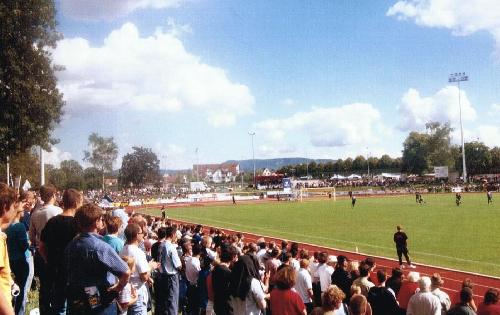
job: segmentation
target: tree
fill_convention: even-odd
[[[454,163],[451,151],[451,133],[453,130],[448,123],[442,125],[438,122],[430,122],[426,124],[426,129],[429,136],[426,143],[428,156],[427,157],[428,162],[429,166],[446,166],[453,167]]]
[[[415,132],[411,132],[404,142],[403,144],[402,171],[404,172],[416,174],[423,174],[429,167],[427,159],[427,143],[428,135]]]
[[[40,170],[38,157],[34,150],[28,150],[10,157],[10,172],[14,178],[21,176],[21,187],[27,178],[33,188],[39,185]],[[5,175],[6,177],[6,167],[3,163],[0,167],[0,174],[1,182],[6,182]]]
[[[383,155],[382,155],[378,162],[378,168],[383,170],[392,168],[393,162],[393,160],[389,155],[385,154]]]
[[[500,147],[495,147],[490,150],[490,153],[492,160],[490,173],[500,173]]]
[[[411,132],[403,144],[402,171],[412,173],[421,174],[434,166],[446,166],[453,167],[454,164],[452,148],[450,142],[452,128],[450,128],[449,123],[443,125],[438,122],[430,122],[426,124],[426,133]]]
[[[102,184],[101,177],[102,174],[100,170],[94,167],[88,167],[90,168],[86,168],[83,172],[84,184],[86,190],[92,190],[100,188]]]
[[[61,37],[56,31],[55,9],[54,0],[12,0],[0,2],[0,19],[1,23],[0,38],[0,160],[5,161],[8,156],[12,156],[20,152],[24,152],[35,145],[40,145],[46,149],[50,150],[50,143],[56,142],[49,136],[60,120],[64,103],[61,94],[57,88],[56,78],[54,72],[63,68],[51,65],[51,48],[55,48],[57,40]]]
[[[468,175],[472,175],[483,174],[489,173],[492,165],[492,157],[490,151],[488,147],[482,143],[477,141],[472,141],[474,142],[465,143],[466,166]],[[462,172],[462,161],[460,157],[460,163],[458,163],[457,168]]]
[[[374,170],[379,168],[379,159],[376,157],[370,157],[367,159],[367,163],[369,163],[369,166],[371,170]]]
[[[352,165],[352,169],[356,171],[367,171],[366,159],[362,155],[358,155],[353,161]]]
[[[344,170],[347,172],[352,172],[353,161],[351,157],[347,158],[344,162]]]
[[[126,154],[123,159],[119,177],[119,181],[121,185],[126,187],[132,184],[140,187],[146,184],[152,184],[157,185],[160,181],[161,178],[159,164],[159,160],[154,152],[149,148],[137,147],[133,147],[134,152]]]
[[[75,160],[66,160],[61,162],[60,167],[61,171],[66,175],[66,187],[60,187],[66,189],[71,188],[80,189],[80,190],[84,189],[85,183],[83,171],[83,167]]]
[[[52,165],[49,164],[45,166],[46,168],[47,182],[51,184],[52,184],[60,189],[66,189],[67,187],[67,175],[64,171],[59,168],[56,168]]]
[[[112,137],[107,138],[99,136],[97,133],[92,133],[88,139],[88,145],[90,149],[89,151],[84,151],[84,161],[87,161],[93,165],[93,166],[101,171],[102,179],[102,189],[105,190],[104,183],[104,175],[106,171],[108,172],[112,171],[112,166],[118,155],[118,148]]]

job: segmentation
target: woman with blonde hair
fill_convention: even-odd
[[[316,307],[310,315],[347,315],[348,311],[347,306],[342,302],[345,298],[345,294],[340,288],[335,285],[330,285],[327,289],[322,296],[322,303],[321,307]]]

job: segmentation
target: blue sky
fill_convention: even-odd
[[[456,128],[453,142],[459,142],[458,107],[458,89],[447,82],[449,73],[464,71],[471,77],[461,88],[465,141],[478,139],[491,146],[500,145],[500,6],[496,0],[446,1],[442,0],[382,1],[285,1],[133,0],[61,0],[57,2],[59,30],[64,36],[53,54],[55,63],[65,65],[66,70],[58,74],[59,87],[66,97],[66,114],[55,135],[62,140],[49,155],[49,162],[55,163],[67,157],[81,161],[90,132],[114,137],[119,146],[120,158],[136,146],[151,147],[161,159],[163,168],[186,168],[196,162],[195,148],[199,148],[199,162],[221,162],[228,159],[246,159],[252,156],[249,131],[255,131],[255,156],[259,158],[302,156],[312,158],[344,158],[361,154],[399,156],[404,139],[410,130],[422,130],[424,123],[431,120],[448,121]]]

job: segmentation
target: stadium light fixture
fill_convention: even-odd
[[[252,142],[252,151],[253,169],[253,182],[254,190],[256,187],[256,169],[255,162],[254,145],[254,139],[255,133],[254,131],[250,131],[247,133],[251,136]]]
[[[457,83],[458,91],[458,100],[460,116],[461,143],[462,145],[462,154],[463,172],[462,176],[465,184],[467,181],[466,161],[465,152],[464,139],[463,134],[462,113],[461,103],[460,92],[460,82],[468,81],[468,75],[464,72],[460,72],[462,73],[454,73],[449,75],[448,83]]]

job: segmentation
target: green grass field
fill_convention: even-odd
[[[397,224],[402,225],[409,236],[409,249],[412,260],[418,263],[423,263],[492,275],[500,276],[500,204],[497,199],[495,204],[487,206],[485,194],[464,194],[460,208],[455,205],[454,193],[442,195],[424,195],[427,204],[416,205],[414,196],[382,197],[358,198],[356,206],[353,210],[348,199],[295,202],[276,202],[249,204],[225,205],[168,209],[168,216],[172,218],[242,231],[300,241],[342,249],[354,251],[357,246],[361,253],[396,258],[392,237]],[[149,213],[159,215],[158,210],[148,209]]]

